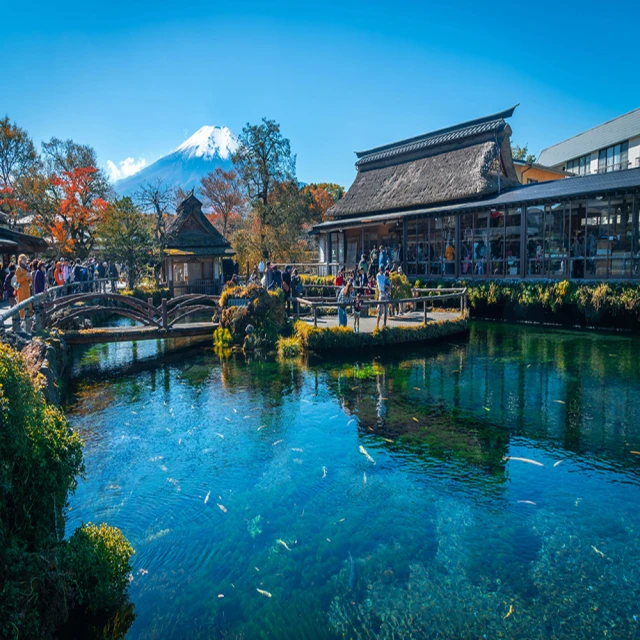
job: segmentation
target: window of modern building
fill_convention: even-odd
[[[600,150],[598,156],[598,173],[602,173],[621,170],[628,168],[628,140],[619,144]]]
[[[590,173],[591,156],[589,154],[573,160],[568,161],[566,167],[566,171],[571,172],[577,175],[585,175]]]

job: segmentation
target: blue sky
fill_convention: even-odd
[[[511,121],[514,141],[536,151],[640,105],[640,80],[637,30],[640,19],[640,2],[522,3],[437,2],[232,2],[151,2],[135,0],[103,2],[24,2],[0,0],[5,27],[0,38],[0,58],[3,62],[0,110],[28,130],[37,143],[56,136],[94,145],[102,166],[131,157],[152,163],[205,124],[226,125],[238,134],[245,122],[258,122],[264,115],[279,121],[297,156],[298,177],[305,182],[333,181],[349,186],[355,174],[353,152],[521,104]]]

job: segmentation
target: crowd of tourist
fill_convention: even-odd
[[[111,290],[115,290],[121,274],[125,274],[127,265],[118,265],[114,262],[100,261],[92,257],[84,261],[78,259],[72,260],[61,257],[57,260],[32,259],[30,262],[25,254],[21,254],[16,261],[0,267],[0,281],[3,302],[12,307],[33,296],[44,292],[51,288],[67,284],[73,285],[61,293],[99,290],[106,291],[109,283]],[[20,317],[24,317],[24,311],[21,311]]]

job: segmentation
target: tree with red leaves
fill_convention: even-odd
[[[39,215],[41,225],[44,231],[49,234],[61,254],[83,258],[88,255],[94,245],[94,231],[102,219],[108,203],[100,197],[93,198],[94,187],[92,183],[96,178],[97,170],[93,167],[81,167],[51,175],[49,182],[57,197],[57,206],[52,210],[53,215]]]

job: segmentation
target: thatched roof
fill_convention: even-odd
[[[328,211],[329,216],[338,217],[416,208],[443,202],[461,201],[498,193],[498,170],[500,170],[500,189],[519,184],[511,156],[509,137],[512,131],[503,119],[514,112],[510,110],[406,140],[358,153],[356,180],[342,199]]]
[[[193,191],[178,205],[174,218],[169,225],[166,232],[168,255],[221,255],[230,256],[235,254],[230,244],[208,220],[202,211],[202,203],[194,196]]]

